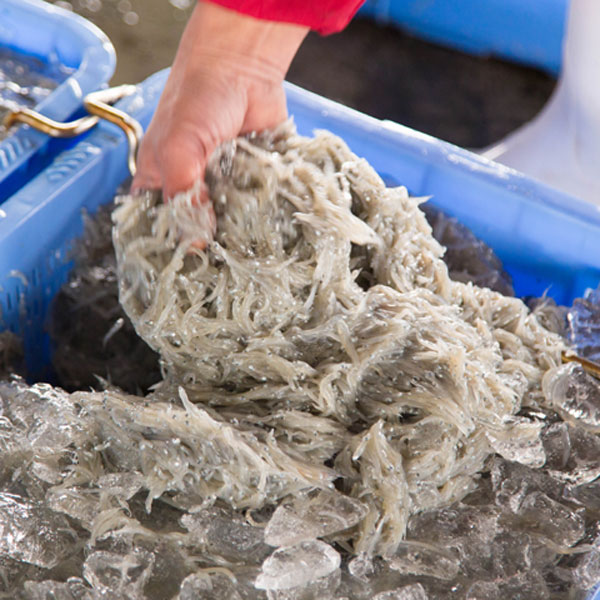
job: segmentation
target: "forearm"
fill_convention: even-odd
[[[309,29],[308,26],[258,19],[221,6],[211,2],[200,1],[192,14],[181,41],[173,68],[179,68],[184,63],[191,66],[205,63],[212,68],[223,66],[232,70],[238,69],[244,73],[259,79],[283,80],[293,58]]]

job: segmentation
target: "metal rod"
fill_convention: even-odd
[[[600,378],[600,364],[596,363],[585,358],[579,356],[575,354],[564,351],[561,354],[561,358],[563,363],[574,362],[580,364],[585,371],[596,378]]]
[[[78,136],[88,131],[98,123],[101,118],[106,120],[118,126],[125,132],[128,142],[128,167],[133,176],[136,172],[136,160],[137,152],[143,133],[140,123],[124,112],[109,105],[126,96],[133,94],[136,90],[136,86],[130,85],[122,85],[88,94],[84,99],[84,105],[90,115],[66,123],[62,123],[49,118],[38,112],[24,107],[14,107],[9,111],[4,120],[3,125],[8,128],[18,123],[26,124],[52,137],[64,138]]]
[[[26,124],[37,130],[42,132],[52,137],[65,138],[77,136],[86,132],[98,123],[99,119],[97,116],[88,116],[66,123],[62,123],[49,118],[33,110],[23,107],[12,109],[5,117],[3,124],[7,129],[12,126],[18,123]]]
[[[120,127],[125,133],[127,137],[129,146],[128,161],[128,165],[131,175],[134,176],[136,172],[136,161],[137,151],[143,134],[143,130],[139,122],[126,113],[111,106],[107,102],[112,101],[117,98],[132,94],[136,90],[136,86],[123,85],[113,89],[92,93],[85,96],[84,103],[87,111],[93,115],[104,119]],[[113,95],[106,93],[110,91]]]

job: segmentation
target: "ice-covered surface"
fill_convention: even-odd
[[[8,109],[16,106],[32,108],[43,100],[72,72],[60,64],[46,64],[34,58],[21,55],[7,48],[0,48],[0,140],[4,139],[10,133],[1,125]]]
[[[594,290],[588,289],[583,298],[579,298],[575,300],[567,315],[569,326],[569,339],[579,355],[596,362],[600,362],[600,286]]]
[[[425,204],[422,209],[431,227],[434,238],[445,248],[444,261],[447,265],[450,277],[455,281],[470,282],[481,287],[487,287],[509,297],[514,295],[511,278],[504,270],[501,262],[492,249],[479,239],[465,226],[432,206]]]
[[[401,296],[414,296],[421,281],[430,287],[427,299],[439,296],[435,307],[460,301],[448,315],[454,337],[463,342],[468,331],[485,341],[463,359],[461,377],[469,382],[469,360],[483,352],[475,377],[491,382],[504,371],[515,402],[502,421],[484,420],[470,402],[487,401],[484,387],[465,400],[469,388],[457,388],[452,370],[460,365],[447,362],[440,384],[412,372],[408,383],[393,376],[394,345],[379,355],[388,361],[365,370],[341,420],[335,402],[349,390],[332,383],[330,411],[318,410],[318,391],[308,396],[284,382],[268,386],[256,371],[244,375],[255,384],[240,392],[233,364],[232,385],[182,378],[167,364],[170,378],[145,397],[125,394],[109,383],[105,391],[68,393],[45,384],[30,386],[16,377],[0,384],[0,597],[37,600],[98,600],[102,598],[236,600],[394,600],[518,598],[580,598],[600,577],[598,550],[600,506],[600,439],[576,403],[592,397],[599,384],[548,358],[543,368],[536,357],[562,347],[561,340],[539,325],[519,301],[445,280],[443,266],[434,255],[434,279],[406,252],[397,268],[410,290],[391,292],[369,318],[389,323],[374,331],[367,320],[359,342],[345,336],[345,374],[362,355],[360,343],[375,331],[381,340],[395,331],[393,304]],[[419,244],[441,256],[418,209],[401,191],[390,196],[403,209],[385,224],[388,229],[407,212],[408,230],[393,233],[418,256]],[[398,368],[435,366],[425,320],[414,319],[401,330],[410,362]],[[350,249],[360,283],[354,293],[368,295],[372,275],[364,265],[376,254]],[[313,324],[314,338],[332,358],[341,332]],[[434,390],[442,407],[445,394],[462,403],[452,411],[433,413],[426,401]],[[314,342],[300,325],[295,333],[308,357]],[[107,295],[100,278],[85,289],[100,288],[99,301],[115,304],[114,291]],[[109,312],[98,335],[104,337],[119,316]],[[232,162],[235,185],[257,187],[257,179],[238,179]],[[201,255],[195,251],[180,257],[189,269]],[[490,303],[488,312],[469,303],[478,295]],[[456,434],[470,418],[479,433]],[[120,347],[123,369],[137,360]],[[221,283],[212,294],[223,302],[228,288]],[[402,411],[395,401],[394,386],[401,385]],[[93,349],[87,342],[77,360]],[[411,328],[420,328],[416,340],[410,339]],[[234,245],[222,243],[221,257]],[[345,176],[356,166],[345,161]],[[410,348],[419,341],[430,350]],[[85,268],[102,263],[97,256]],[[410,316],[409,301],[400,306]],[[460,322],[467,318],[475,333]],[[440,330],[447,320],[433,321]],[[286,347],[282,338],[274,351]],[[331,297],[317,309],[326,310]]]

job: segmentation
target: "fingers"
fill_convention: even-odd
[[[160,171],[148,144],[143,141],[138,153],[137,162],[137,169],[131,185],[131,193],[135,194],[143,190],[159,190],[162,186],[162,177]]]
[[[281,84],[268,86],[268,89],[259,89],[249,96],[248,106],[243,125],[240,134],[249,133],[255,131],[261,131],[274,128],[281,123],[286,120],[288,116],[285,93]]]

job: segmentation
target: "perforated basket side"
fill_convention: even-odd
[[[87,93],[97,90],[107,83],[114,71],[116,60],[114,48],[104,33],[82,17],[39,0],[3,0],[0,4],[0,47],[8,48],[26,57],[35,57],[45,62],[53,61],[76,70],[43,101],[35,108],[49,117],[61,121],[67,120],[81,107],[83,98]],[[14,134],[0,142],[0,204],[48,164],[53,155],[74,144],[71,140],[52,141],[45,135],[25,126],[20,128]]]

